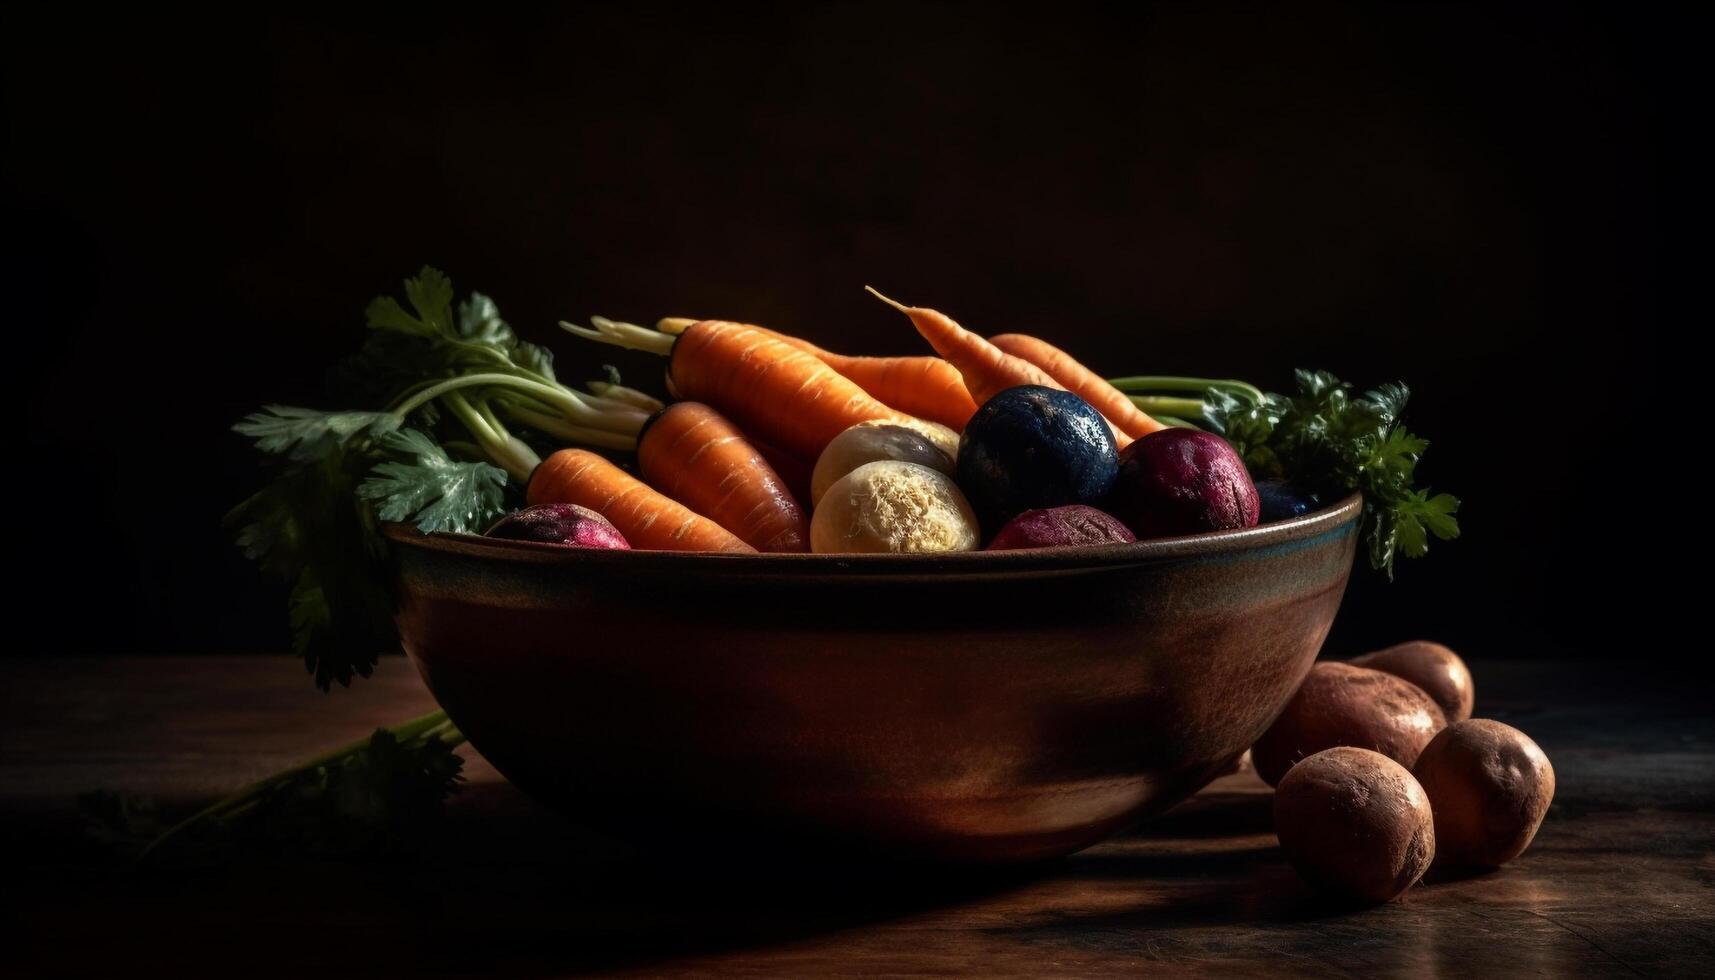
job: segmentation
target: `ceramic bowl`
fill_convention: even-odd
[[[1250,529],[1108,546],[927,556],[727,555],[589,550],[388,528],[395,552],[403,643],[433,693],[475,747],[514,783],[572,818],[628,838],[704,832],[764,845],[809,842],[901,857],[964,861],[1024,861],[1062,855],[1090,845],[1186,797],[1226,768],[1266,729],[1304,678],[1331,626],[1353,562],[1361,500],[1354,497],[1304,517]]]

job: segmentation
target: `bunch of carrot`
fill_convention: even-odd
[[[808,547],[804,478],[825,445],[847,428],[873,420],[919,425],[922,419],[961,431],[981,403],[1008,387],[1031,384],[1071,390],[1106,417],[1120,446],[1164,427],[1114,387],[1065,352],[1038,338],[1012,333],[985,340],[936,310],[902,305],[870,289],[878,298],[904,313],[938,356],[860,357],[835,354],[802,339],[757,326],[718,320],[663,319],[653,328],[595,318],[592,327],[561,323],[566,330],[589,340],[667,356],[667,387],[680,400],[656,414],[635,439],[639,479],[604,457],[584,449],[563,449],[544,460],[529,479],[529,503],[571,503],[599,511],[638,549],[729,552],[802,552]]]

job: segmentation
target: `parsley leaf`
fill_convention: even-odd
[[[365,745],[337,759],[302,770],[264,791],[256,809],[241,816],[231,828],[251,841],[302,853],[337,856],[379,855],[398,850],[422,833],[441,812],[440,805],[462,780],[463,761],[453,750],[453,742],[439,737],[404,740],[388,729],[377,729]]]
[[[388,728],[247,787],[170,826],[164,822],[152,800],[102,789],[77,797],[87,834],[121,855],[145,861],[167,861],[177,865],[211,863],[254,849],[337,857],[382,856],[418,840],[442,813],[441,803],[462,783],[463,760],[453,750],[465,740],[441,710]]]
[[[441,397],[448,405],[416,397],[409,415],[385,407],[407,408],[405,400],[434,386],[472,373],[513,376],[522,384],[560,387],[554,380],[552,357],[545,349],[519,341],[491,298],[475,292],[457,304],[451,280],[437,270],[425,268],[404,283],[404,301],[381,296],[367,306],[368,334],[360,352],[336,368],[331,379],[346,400],[364,410],[328,411],[272,404],[238,422],[234,430],[252,439],[274,471],[274,481],[227,516],[243,552],[289,589],[294,647],[322,689],[371,673],[381,652],[398,649],[381,521],[412,521],[421,531],[479,531],[501,513],[509,490],[507,472],[485,462],[454,460],[447,448],[502,463],[515,473],[528,473],[537,457],[526,441],[510,435],[492,414],[482,423],[477,446],[470,446],[471,422],[445,410],[449,405],[480,421],[487,391],[472,387]]]
[[[259,562],[265,572],[289,586],[295,650],[324,691],[335,681],[348,686],[353,676],[369,676],[381,652],[398,649],[397,632],[392,620],[393,601],[384,564],[386,549],[371,508],[356,493],[360,482],[383,456],[373,440],[364,435],[343,443],[322,443],[323,453],[313,460],[288,456],[273,482],[230,512],[227,519],[246,555]]]
[[[328,412],[292,406],[270,405],[247,416],[233,427],[235,431],[255,439],[256,448],[263,453],[285,455],[295,460],[314,460],[362,435],[376,435],[396,429],[400,421],[390,413],[359,411]]]
[[[453,461],[442,447],[417,430],[407,429],[382,435],[381,446],[392,452],[413,457],[413,462],[389,461],[375,466],[372,476],[358,487],[358,496],[376,502],[376,513],[383,521],[413,521],[423,533],[442,531],[477,533],[504,512],[504,493],[508,475],[489,463]]]
[[[1430,537],[1448,541],[1458,536],[1458,499],[1447,493],[1431,495],[1428,490],[1414,488],[1415,470],[1429,443],[1399,424],[1411,392],[1404,384],[1387,384],[1359,395],[1329,372],[1296,370],[1297,393],[1293,395],[1266,394],[1259,398],[1242,391],[1211,388],[1204,394],[1204,423],[1234,444],[1255,479],[1282,479],[1301,489],[1331,498],[1357,491],[1364,495],[1363,525],[1371,565],[1391,577],[1397,557],[1419,558],[1428,552]]]
[[[407,386],[429,379],[446,378],[474,372],[508,373],[553,383],[552,355],[544,348],[520,341],[491,298],[474,292],[454,310],[452,283],[441,273],[427,266],[404,284],[410,312],[392,297],[380,297],[370,303],[365,314],[372,333],[359,354],[336,372],[337,379],[373,390],[379,381],[387,400],[398,396]]]

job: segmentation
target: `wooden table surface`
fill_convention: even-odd
[[[183,809],[376,726],[427,711],[433,703],[403,659],[387,659],[373,680],[326,696],[314,691],[294,662],[258,657],[0,661],[0,799],[5,865],[0,868],[0,974],[27,976],[569,975],[1104,975],[1715,976],[1715,728],[1704,696],[1689,685],[1586,663],[1478,663],[1478,714],[1515,723],[1539,740],[1557,767],[1558,796],[1533,849],[1508,868],[1468,880],[1424,882],[1396,903],[1361,911],[1333,909],[1311,896],[1283,860],[1270,829],[1270,791],[1249,773],[1224,778],[1178,809],[1125,836],[1046,867],[998,872],[839,866],[743,853],[688,857],[664,847],[625,847],[584,832],[518,794],[468,749],[470,784],[452,801],[443,839],[430,853],[384,865],[269,859],[189,872],[125,870],[81,836],[71,803],[76,792],[97,787],[126,789]]]

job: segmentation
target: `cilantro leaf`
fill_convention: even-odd
[[[507,478],[506,472],[485,462],[455,461],[426,435],[412,428],[382,435],[382,447],[392,452],[413,457],[413,462],[390,461],[379,464],[357,491],[361,498],[376,501],[376,514],[384,521],[413,521],[424,534],[442,531],[477,533],[504,512],[504,494]]]

